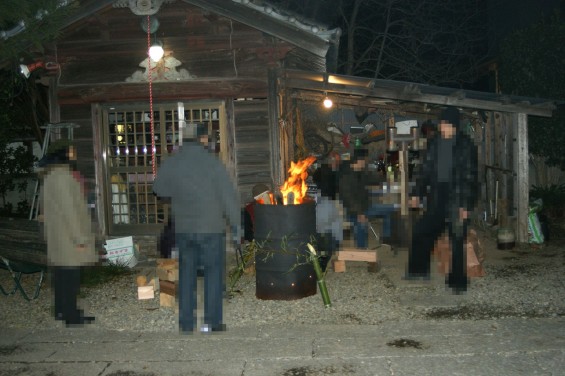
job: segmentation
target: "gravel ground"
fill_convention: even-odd
[[[461,296],[454,296],[446,289],[439,276],[434,277],[432,282],[418,287],[399,282],[396,276],[403,274],[405,250],[399,250],[399,256],[383,255],[379,273],[369,273],[364,263],[348,263],[346,273],[328,272],[326,280],[333,307],[324,308],[320,294],[293,301],[265,301],[255,298],[255,276],[245,274],[236,285],[237,292],[224,303],[224,320],[228,328],[255,325],[273,325],[289,323],[318,324],[376,324],[387,321],[397,321],[414,318],[422,319],[471,320],[510,317],[553,317],[565,315],[565,246],[563,240],[555,240],[539,249],[526,245],[518,246],[511,251],[498,251],[493,238],[479,233],[486,255],[485,264],[486,276],[472,280],[469,291]],[[97,316],[94,326],[102,329],[146,331],[177,331],[177,312],[171,308],[160,308],[158,299],[138,301],[134,275],[121,277],[105,285],[82,289],[82,300],[86,314]],[[51,287],[47,279],[37,300],[28,303],[18,294],[14,296],[0,296],[0,326],[15,328],[52,328],[62,326],[51,315]],[[5,271],[0,270],[0,282],[4,287],[10,284],[10,278]],[[24,286],[31,288],[30,276],[25,276]],[[228,261],[228,268],[235,264]]]

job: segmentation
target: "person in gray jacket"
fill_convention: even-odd
[[[197,271],[199,267],[204,268],[204,324],[199,330],[206,332],[225,330],[223,322],[223,299],[225,268],[225,243],[226,219],[232,227],[232,235],[238,243],[241,237],[241,212],[239,195],[223,163],[213,154],[207,151],[197,140],[197,136],[201,136],[194,126],[188,125],[183,137],[183,143],[176,154],[166,159],[158,171],[153,186],[153,191],[157,196],[171,199],[172,216],[175,222],[176,243],[179,250],[179,327],[182,332],[193,332],[197,323],[195,318]]]

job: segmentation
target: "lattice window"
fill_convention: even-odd
[[[135,233],[137,228],[145,230],[156,229],[165,222],[168,214],[168,207],[152,194],[153,177],[152,170],[151,132],[150,113],[146,109],[130,107],[120,108],[109,108],[104,111],[104,132],[107,191],[107,219],[110,233],[128,232]],[[177,104],[157,105],[154,114],[155,156],[157,168],[165,158],[172,154],[179,144],[180,137]],[[208,103],[196,105],[185,105],[184,120],[188,123],[201,123],[206,125],[212,140],[209,146],[216,153],[220,153],[220,119],[223,115],[223,105],[219,103],[213,104]]]

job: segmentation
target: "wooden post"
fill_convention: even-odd
[[[401,216],[408,216],[408,152],[406,142],[401,142],[402,147],[399,153],[399,160],[400,180],[401,202]]]
[[[515,192],[514,203],[516,210],[516,227],[515,232],[517,241],[523,243],[528,241],[529,183],[529,169],[528,162],[529,158],[528,143],[528,126],[527,115],[523,113],[513,114],[513,123],[515,124],[516,132],[514,155],[514,169],[517,175],[515,182]]]
[[[272,68],[268,70],[268,97],[269,119],[269,135],[271,148],[271,166],[272,180],[276,186],[284,181],[284,165],[285,161],[280,160],[283,153],[281,149],[281,136],[279,126],[280,109],[279,96],[278,78],[276,69]]]

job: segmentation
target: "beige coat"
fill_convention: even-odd
[[[69,166],[65,165],[55,165],[49,167],[44,177],[41,197],[43,212],[45,234],[47,243],[49,264],[55,266],[80,266],[94,263],[96,259],[93,229],[84,194],[81,190],[81,185],[74,177]]]

